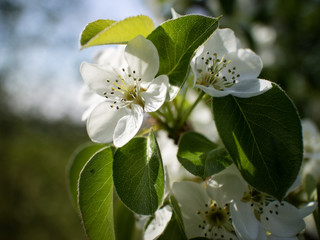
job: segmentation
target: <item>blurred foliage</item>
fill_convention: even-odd
[[[84,126],[73,126],[69,123],[65,122],[61,122],[49,123],[34,119],[23,119],[11,114],[3,100],[6,94],[0,90],[0,167],[1,171],[0,176],[0,239],[7,240],[29,240],[84,239],[81,224],[73,205],[68,192],[65,173],[67,164],[74,149],[80,144],[88,140]]]
[[[180,14],[198,13],[217,17],[223,15],[220,21],[220,28],[232,28],[240,39],[242,47],[248,47],[252,49],[262,57],[264,64],[264,69],[260,76],[263,78],[276,82],[281,85],[292,99],[298,108],[301,117],[307,117],[313,119],[320,126],[320,70],[319,66],[320,62],[320,23],[319,19],[320,11],[320,0],[292,0],[288,1],[274,0],[147,0],[154,5],[154,9],[157,14],[165,19],[171,18],[170,8],[173,7]]]

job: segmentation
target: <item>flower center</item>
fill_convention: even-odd
[[[229,210],[229,204],[225,204],[224,207],[219,207],[213,200],[211,204],[205,204],[205,208],[202,210],[200,210],[196,213],[202,216],[203,221],[197,226],[203,230],[203,235],[210,239],[219,240],[221,239],[234,240],[238,239],[235,234],[232,224],[232,222]]]
[[[233,86],[237,81],[240,76],[236,71],[236,67],[231,65],[231,60],[227,60],[224,54],[221,59],[218,59],[216,52],[212,54],[208,51],[198,57],[196,67],[197,71],[200,75],[197,81],[197,85],[202,85],[207,87],[211,86],[217,90],[223,91],[226,88]]]
[[[255,189],[250,186],[248,186],[249,190],[249,192],[244,192],[243,196],[241,200],[243,202],[249,202],[251,203],[251,207],[254,209],[256,216],[257,216],[261,215],[264,211],[265,206],[267,206],[269,202],[273,201],[273,198],[270,196]]]
[[[135,70],[127,73],[125,69],[122,69],[123,73],[122,77],[120,74],[119,74],[117,79],[112,80],[107,78],[108,89],[104,93],[105,98],[111,103],[109,107],[119,109],[125,107],[131,108],[131,104],[139,104],[143,109],[145,104],[143,99],[139,93],[146,91],[146,89],[142,88],[140,85],[142,78],[136,75]]]

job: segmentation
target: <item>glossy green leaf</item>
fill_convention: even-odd
[[[99,150],[105,146],[106,145],[94,144],[93,144],[89,143],[91,144],[86,144],[80,147],[76,150],[71,159],[70,164],[68,167],[68,183],[71,196],[76,207],[77,209],[78,207],[78,203],[77,199],[78,191],[78,182],[80,173],[82,169],[89,159]]]
[[[111,147],[106,147],[97,152],[86,164],[80,174],[79,185],[79,193],[78,197],[79,207],[84,227],[87,235],[90,240],[115,240],[113,217],[113,188],[112,171],[113,153]]]
[[[258,96],[250,98],[239,98],[232,96],[228,96],[220,98],[213,98],[213,110],[218,131],[225,146],[237,166],[248,183],[259,190],[267,193],[279,199],[283,198],[286,192],[295,180],[299,171],[302,160],[302,150],[303,152],[301,123],[296,108],[284,91],[280,89],[281,88],[274,84],[272,89]]]
[[[80,43],[82,48],[84,48],[98,45],[115,44],[124,44],[139,35],[146,37],[153,31],[155,27],[153,21],[149,17],[142,15],[130,17],[120,21],[106,20],[98,20],[94,22],[88,24],[85,29],[82,33]]]
[[[218,26],[218,18],[214,18],[197,15],[187,15],[179,18],[167,21],[156,28],[147,38],[153,42],[158,51],[160,59],[160,67],[158,75],[164,74],[169,77],[170,84],[176,87],[176,88],[171,89],[171,99],[175,96],[187,78],[189,70],[189,64],[196,49],[206,41]]]
[[[157,209],[161,202],[164,191],[164,175],[162,161],[159,148],[153,133],[151,132],[148,138],[138,137],[133,139],[124,146],[120,148],[115,152],[113,168],[113,172],[114,184],[119,197],[126,206],[136,213],[146,215],[152,215]]]
[[[179,161],[188,171],[197,176],[204,178],[208,177],[212,175],[221,171],[232,163],[230,156],[224,148],[212,142],[201,134],[194,132],[186,132],[180,139],[178,146],[178,151],[177,156]]]

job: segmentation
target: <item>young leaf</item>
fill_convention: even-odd
[[[119,197],[127,207],[138,214],[151,215],[156,211],[161,202],[164,191],[164,175],[162,161],[159,148],[153,133],[151,132],[148,138],[137,137],[133,139],[123,147],[117,149],[115,153],[113,167],[113,172],[114,184]]]
[[[181,138],[178,144],[178,151],[177,156],[180,163],[190,172],[195,175],[200,177],[205,178],[221,171],[232,163],[232,161],[226,150],[222,147],[212,142],[201,134],[194,132],[186,132]]]
[[[131,17],[125,19],[121,21],[105,20],[98,20],[94,22],[88,24],[85,29],[82,33],[80,43],[82,48],[84,48],[98,45],[115,44],[124,44],[139,35],[146,37],[152,32],[155,27],[153,21],[149,17],[142,15]]]
[[[79,207],[83,223],[87,236],[92,240],[114,240],[115,238],[114,234],[113,211],[113,192],[112,169],[113,153],[111,147],[106,147],[97,152],[86,164],[80,174],[79,183],[79,196],[78,194]]]
[[[91,144],[86,144],[77,149],[71,159],[70,164],[68,168],[68,182],[70,193],[76,207],[77,209],[78,207],[78,203],[77,199],[78,191],[78,182],[80,173],[82,169],[89,159],[99,150],[105,146],[106,145],[94,144],[89,143]]]
[[[228,96],[220,98],[212,98],[213,110],[218,131],[225,146],[237,166],[248,183],[259,190],[267,193],[275,197],[279,200],[283,198],[289,188],[295,180],[301,166],[303,148],[302,141],[302,134],[300,120],[294,105],[287,95],[277,85],[273,84],[273,88],[266,92],[258,96],[250,98],[239,98],[232,96]]]
[[[117,21],[111,20],[105,20],[99,19],[101,20],[98,20],[88,24],[83,31],[81,35],[80,43],[82,47],[83,46],[86,45],[91,39],[104,30],[109,27]]]
[[[212,18],[199,15],[187,15],[176,19],[165,22],[156,28],[147,38],[153,42],[158,51],[160,59],[160,67],[158,75],[164,74],[168,76],[171,85],[175,86],[170,94],[170,98],[173,99],[183,84],[188,75],[189,64],[196,49],[206,41],[218,26],[218,18]]]

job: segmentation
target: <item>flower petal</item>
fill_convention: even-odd
[[[104,51],[99,52],[97,56],[96,55],[94,61],[101,65],[109,65],[117,68],[122,67],[120,68],[125,68],[127,63],[126,62],[124,56],[125,45],[117,45],[117,47],[110,46],[103,50]]]
[[[298,237],[287,237],[289,238],[285,237],[281,237],[275,236],[271,234],[267,239],[270,240],[299,240]]]
[[[216,53],[219,59],[220,58],[224,55],[222,54],[227,54],[231,52],[235,52],[237,49],[237,41],[234,32],[230,29],[227,28],[223,29],[217,29],[208,40],[205,44],[204,47],[204,51],[202,52],[206,53],[208,50],[211,54]]]
[[[267,91],[272,88],[272,84],[270,81],[262,79],[253,79],[249,80],[246,80],[237,82],[236,84],[231,87],[227,89],[224,91],[231,95],[242,98],[245,98],[257,96]]]
[[[197,227],[202,223],[203,219],[197,212],[205,207],[205,204],[209,202],[209,198],[206,193],[205,188],[201,185],[197,183],[189,181],[185,181],[181,182],[175,182],[172,189],[173,193],[181,207],[182,214],[183,216],[186,233],[188,238],[198,237],[200,236],[204,236],[204,229]]]
[[[176,19],[182,17],[183,15],[177,13],[174,8],[171,8],[172,19]]]
[[[116,147],[121,147],[131,140],[136,134],[139,130],[142,124],[143,120],[143,111],[142,107],[136,104],[132,104],[131,109],[125,108],[127,110],[127,114],[119,120],[115,128],[113,136],[113,142]]]
[[[230,206],[230,210],[232,218],[233,225],[235,229],[237,234],[240,238],[240,239],[253,240],[262,240],[266,239],[266,235],[265,231],[260,223],[256,218],[253,210],[248,203],[244,203],[240,201],[234,201]]]
[[[228,76],[227,74],[227,70],[235,68],[234,73],[235,71],[235,76],[240,75],[240,76],[236,78],[240,81],[250,79],[254,79],[258,77],[262,69],[262,61],[260,57],[251,50],[249,49],[239,49],[238,51],[230,53],[231,54],[226,55],[226,60],[231,61],[222,71],[223,75]]]
[[[261,222],[265,228],[267,230],[271,233],[277,236],[282,237],[293,237],[305,228],[305,223],[302,218],[300,214],[299,210],[289,203],[284,201],[280,203],[277,201],[273,201],[265,208],[263,213],[261,216]]]
[[[83,62],[81,65],[80,70],[82,77],[84,81],[89,87],[91,89],[97,93],[102,96],[104,96],[104,93],[109,87],[110,86],[107,81],[108,79],[112,79],[113,80],[118,78],[117,72],[110,66],[107,65],[102,67],[100,65]]]
[[[214,87],[210,85],[211,86],[207,87],[202,85],[195,85],[195,87],[197,87],[203,91],[207,94],[214,97],[222,97],[226,96],[230,94],[229,89],[224,89],[223,91],[215,89]]]
[[[151,82],[146,92],[142,92],[141,95],[144,98],[145,102],[144,111],[149,112],[153,112],[157,110],[161,107],[164,102],[166,98],[169,80],[167,76],[165,75],[160,75]]]
[[[317,202],[310,202],[298,210],[301,217],[304,218],[311,214],[316,208],[318,204]]]
[[[159,67],[159,59],[158,52],[156,48],[151,41],[147,40],[143,36],[139,35],[129,42],[125,50],[125,58],[128,64],[131,71],[135,70],[138,77],[141,77],[143,82],[149,82],[153,80],[158,71]]]
[[[172,211],[171,207],[167,205],[167,206],[164,207],[156,211],[155,214],[154,218],[149,224],[147,228],[144,233],[144,240],[153,240],[155,239],[164,231],[170,220],[172,215]]]
[[[90,138],[95,142],[103,143],[107,143],[112,142],[114,130],[119,119],[120,119],[127,114],[126,109],[121,109],[117,110],[109,107],[111,106],[106,102],[102,102],[94,109],[88,119],[87,124],[87,131]]]
[[[208,184],[207,188],[207,192],[210,197],[218,202],[219,205],[223,205],[227,202],[231,202],[233,200],[240,200],[243,196],[244,192],[248,192],[248,185],[242,177],[239,171],[236,166],[233,164],[217,174],[213,175]]]
[[[91,113],[97,105],[103,101],[105,101],[105,99],[106,98],[102,97],[91,90],[87,85],[83,84],[83,85],[80,90],[78,96],[78,101],[80,105],[87,108],[82,115],[81,120],[83,121],[87,120]]]

